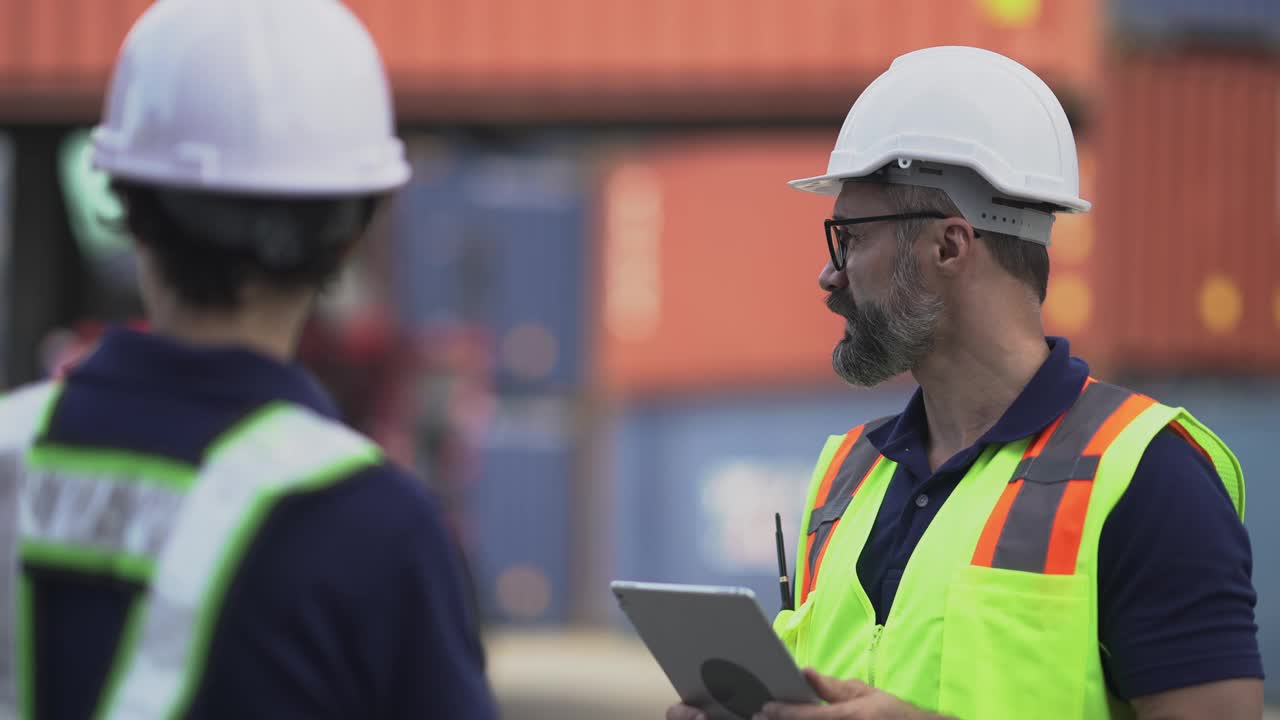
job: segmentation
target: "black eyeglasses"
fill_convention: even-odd
[[[828,219],[824,221],[827,243],[833,267],[839,272],[845,269],[848,252],[852,239],[852,232],[847,228],[851,226],[875,222],[904,220],[921,218],[944,219],[949,216],[938,212],[912,212],[914,213],[895,214],[856,218]]]

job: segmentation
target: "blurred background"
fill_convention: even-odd
[[[856,95],[900,53],[940,44],[976,45],[1010,55],[1042,76],[1064,102],[1080,147],[1083,193],[1096,212],[1058,219],[1046,322],[1103,376],[1192,409],[1236,450],[1247,473],[1262,647],[1268,668],[1280,679],[1280,566],[1270,554],[1280,540],[1280,492],[1273,466],[1280,389],[1280,2],[1272,0],[348,0],[379,41],[390,71],[415,175],[308,329],[301,354],[357,425],[446,497],[451,523],[469,557],[486,630],[493,682],[510,718],[656,718],[674,694],[614,608],[607,586],[611,578],[752,586],[768,613],[778,608],[771,514],[780,510],[792,539],[808,474],[825,436],[899,409],[912,386],[903,382],[869,392],[847,389],[831,373],[828,359],[841,322],[826,311],[815,279],[827,256],[821,228],[830,200],[787,190],[785,180],[822,172],[840,123]],[[47,375],[91,345],[104,324],[140,322],[129,244],[109,220],[118,208],[87,160],[86,129],[96,120],[114,52],[147,0],[0,0],[0,375],[6,388]],[[1280,680],[1270,680],[1267,698],[1280,705]]]

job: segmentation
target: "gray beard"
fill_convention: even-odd
[[[888,298],[884,304],[872,303],[855,304],[846,290],[843,296],[832,295],[828,300],[828,306],[848,321],[845,335],[835,346],[832,356],[832,365],[835,372],[850,385],[870,388],[913,369],[933,349],[938,322],[942,309],[942,299],[923,288],[918,267],[910,253],[902,250],[895,264]]]

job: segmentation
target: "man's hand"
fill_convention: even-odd
[[[803,673],[820,698],[830,704],[824,705],[793,705],[777,703],[768,703],[757,717],[767,720],[933,720],[940,717],[920,709],[889,694],[871,687],[856,679],[840,680],[823,676],[811,669],[806,669]],[[667,720],[685,720],[682,716],[672,717],[669,712]]]
[[[704,712],[692,706],[681,704],[676,704],[668,708],[665,715],[665,720],[708,720],[709,716]]]

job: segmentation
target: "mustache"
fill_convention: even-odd
[[[832,291],[825,300],[825,304],[831,312],[842,316],[850,320],[854,320],[858,314],[857,304],[849,294],[838,291]]]

